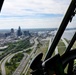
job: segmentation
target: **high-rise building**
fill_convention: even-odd
[[[11,29],[11,33],[14,33],[14,29],[12,27]]]
[[[11,28],[11,33],[10,31],[11,37],[11,38],[15,38],[16,35],[14,30],[15,29]]]
[[[22,34],[21,28],[20,25],[17,31],[17,36],[21,36]]]

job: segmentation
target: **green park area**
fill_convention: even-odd
[[[11,43],[6,44],[9,46],[5,49],[3,49],[3,52],[0,56],[0,60],[6,56],[10,53],[14,53],[20,51],[21,51],[32,46],[32,43],[31,45],[29,39],[25,39],[27,40],[22,40],[12,43]]]
[[[65,51],[66,49],[66,47],[63,41],[61,39],[58,44],[58,51],[61,56]]]
[[[33,49],[29,49],[23,52],[26,52],[24,53],[30,54],[32,50]]]
[[[74,49],[76,48],[76,41],[73,46],[73,50]]]

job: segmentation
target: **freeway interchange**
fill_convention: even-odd
[[[37,55],[36,51],[39,43],[38,39],[41,39],[38,37],[34,37],[33,42],[34,40],[34,45],[33,46],[28,48],[21,51],[19,51],[15,53],[10,53],[1,60],[1,71],[2,75],[6,75],[5,64],[6,62],[10,62],[10,61],[15,54],[23,52],[24,54],[24,56],[19,65],[16,69],[12,74],[13,75],[22,75],[22,74],[26,75],[29,69],[31,61],[33,61],[30,59],[36,56],[34,55]],[[30,49],[32,49],[31,53],[30,54],[26,53],[24,53]],[[62,38],[63,43],[64,42],[65,46],[69,44],[65,44],[67,43],[65,40],[65,39]],[[47,39],[47,38],[43,41],[48,40],[48,41],[50,40],[50,42],[49,44],[51,44],[52,40],[51,42],[52,38],[51,41],[50,38],[50,37]],[[58,47],[56,47],[55,54],[59,53],[58,52]],[[41,40],[43,40],[42,38]]]
[[[31,53],[30,54],[29,56],[27,53],[24,53],[24,56],[21,62],[20,63],[20,64],[13,74],[13,75],[17,75],[22,74],[21,73],[25,67],[31,56],[35,51],[38,43],[37,38],[35,38],[34,41],[34,45],[33,46],[23,50],[24,51],[20,51],[12,54],[13,53],[10,53],[1,60],[1,71],[2,75],[6,75],[5,67],[5,63],[8,61],[9,63],[10,61],[15,54],[20,53],[26,51],[30,49],[33,49]],[[17,73],[18,73],[19,74],[17,74]]]

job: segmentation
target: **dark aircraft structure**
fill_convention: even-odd
[[[42,53],[41,53],[34,58],[32,62],[30,67],[32,70],[31,74],[34,75],[76,75],[76,66],[74,66],[74,61],[76,58],[76,49],[71,49],[76,39],[76,32],[74,35],[67,48],[65,53],[64,54],[60,56],[60,54],[58,54],[53,57],[52,56],[53,53],[58,43],[61,38],[61,37],[65,30],[69,22],[71,22],[74,16],[75,16],[76,10],[76,0],[72,0],[68,9],[62,21],[55,37],[48,51],[44,60],[44,61],[41,60],[43,55]],[[0,0],[0,9],[1,11],[2,5],[4,0]],[[64,72],[64,68],[65,69],[68,64],[67,73]]]
[[[0,12],[4,1],[4,0],[0,0]]]

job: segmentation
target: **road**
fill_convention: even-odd
[[[51,37],[50,36],[49,41],[50,39],[48,49],[49,49],[52,43],[52,41],[53,41]]]
[[[58,45],[55,50],[55,55],[58,54]]]
[[[68,45],[68,44],[64,38],[61,38],[64,43],[67,49]]]
[[[64,43],[67,49],[68,45],[68,44],[64,38],[61,38]],[[55,50],[55,55],[58,54],[58,45]],[[49,46],[51,45],[52,39],[49,40],[51,40]]]
[[[29,49],[31,49],[35,47],[35,45],[33,46],[32,47],[22,50],[24,51],[20,51],[13,54],[9,55],[5,57],[1,64],[1,71],[2,75],[6,75],[5,66],[6,61],[9,62],[10,62],[11,58],[16,54],[21,52],[26,51]],[[36,38],[35,40],[35,44],[36,44]]]
[[[6,75],[5,66],[6,61],[9,62],[10,62],[11,59],[15,54],[20,53],[23,51],[18,51],[20,52],[17,52],[13,54],[7,56],[4,60],[1,65],[1,69],[2,75]],[[30,48],[23,50],[25,51],[33,47],[30,47]]]
[[[17,53],[12,54],[7,57],[6,56],[6,60],[5,58],[1,65],[1,69],[2,75],[6,75],[5,66],[6,61],[9,62],[10,62],[10,61],[14,55],[19,53],[21,52],[17,52]],[[25,54],[25,57],[27,57],[27,54]]]
[[[53,38],[51,36],[50,39],[48,50],[49,49],[53,41]],[[55,55],[58,54],[58,47],[56,47],[55,51]]]
[[[68,45],[68,44],[64,38],[61,38],[64,43],[67,49]],[[55,50],[55,54],[58,54],[58,45]]]
[[[26,75],[29,69],[30,65],[30,60],[26,67],[24,71],[23,70],[23,74],[25,74]],[[45,40],[49,40],[50,40],[48,50],[52,42],[53,41],[51,37]],[[55,52],[56,55],[58,52],[58,47],[56,47]],[[44,40],[46,39],[42,39]],[[33,54],[33,56],[34,56],[34,55]]]
[[[37,47],[38,42],[36,37],[35,42],[34,48],[29,57],[29,58],[33,56],[33,58]],[[23,73],[24,74],[25,72],[25,75],[26,75],[29,69],[31,62],[30,60],[29,60],[27,65]]]
[[[20,64],[13,74],[14,75],[20,75],[24,68],[26,63],[26,60],[28,56],[29,55],[25,55],[20,63]]]
[[[1,65],[1,69],[2,75],[6,75],[5,66],[6,61],[9,62],[10,62],[11,58],[16,54],[21,52],[23,51],[20,51],[16,53],[10,55],[5,58]],[[31,46],[31,48],[32,48],[32,47]],[[28,47],[28,49],[29,49],[29,48]],[[26,50],[27,50],[27,49],[26,48]]]
[[[6,75],[5,66],[6,61],[9,62],[10,62],[10,61],[15,54],[20,53],[23,51],[18,51],[20,52],[17,52],[13,54],[7,56],[4,60],[1,65],[1,69],[2,75]],[[30,48],[23,50],[25,51],[33,47],[30,47]]]
[[[13,74],[14,75],[20,75],[21,73],[24,69],[27,63],[36,50],[38,42],[36,37],[35,40],[34,38],[35,43],[33,47],[33,49],[29,56],[25,59],[25,56],[18,67]]]
[[[5,66],[6,61],[9,59],[9,56],[5,58],[1,65],[1,71],[2,75],[6,75]]]
[[[1,64],[1,69],[2,75],[6,75],[5,66],[6,61],[10,62],[11,58],[16,54],[20,52],[18,52],[7,56]]]
[[[12,54],[8,57],[7,63],[8,62],[9,63],[12,58],[15,54],[18,54],[16,53]]]

